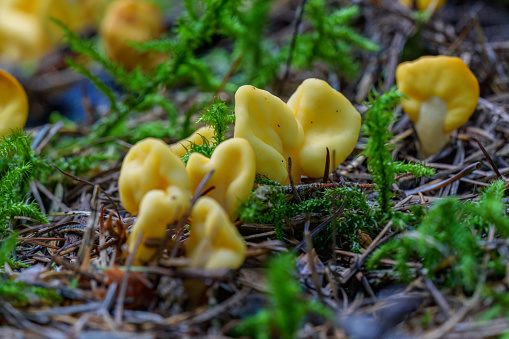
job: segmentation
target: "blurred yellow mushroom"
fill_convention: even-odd
[[[224,141],[214,151],[210,159],[198,153],[193,153],[189,158],[186,168],[190,183],[191,192],[194,193],[202,180],[212,169],[214,173],[204,188],[204,192],[209,192],[205,195],[215,199],[227,212],[231,220],[235,220],[238,215],[237,210],[240,201],[245,201],[249,198],[254,182],[256,171],[256,165],[254,153],[248,141],[241,138],[235,138]]]
[[[0,69],[0,138],[10,133],[11,129],[14,130],[23,128],[28,118],[28,99],[25,91],[19,82],[12,76]]]
[[[109,5],[113,0],[81,0],[76,2],[79,6],[82,13],[82,18],[84,18],[84,22],[89,25],[93,25],[95,28],[100,23],[104,15],[106,10]]]
[[[237,269],[243,264],[246,254],[246,244],[236,228],[229,219],[227,214],[221,206],[213,199],[209,197],[200,197],[193,207],[191,214],[191,224],[190,235],[185,244],[186,256],[191,259],[191,267],[195,268],[212,269]]]
[[[399,65],[396,70],[396,80],[400,90],[407,98],[402,99],[401,103],[405,112],[415,124],[415,128],[419,139],[423,155],[427,157],[441,150],[449,141],[451,132],[466,123],[475,110],[478,101],[480,89],[476,78],[463,61],[457,57],[441,56],[426,56],[412,62],[405,62]]]
[[[331,158],[335,154],[334,164],[338,165],[342,163],[353,150],[358,139],[361,125],[361,118],[360,114],[349,101],[340,93],[331,87],[327,82],[317,79],[306,79],[297,89],[288,102],[288,106],[292,109],[296,119],[302,127],[304,132],[304,141],[298,152],[295,165],[300,167],[300,172],[304,175],[314,178],[323,177],[326,159],[326,149],[329,149]],[[330,171],[334,170],[331,159]]]
[[[295,164],[297,152],[304,139],[304,133],[302,127],[296,120],[290,107],[277,97],[266,91],[258,89],[252,86],[241,86],[235,94],[235,114],[236,118],[234,136],[246,139],[251,145],[255,154],[257,173],[264,175],[273,180],[285,184],[289,182],[287,161],[290,156]],[[296,166],[292,166],[292,176],[296,181],[300,181],[300,174]]]
[[[141,241],[134,256],[134,265],[141,265],[148,262],[153,259],[158,249],[157,241],[162,241],[165,237],[167,226],[180,220],[187,211],[190,205],[190,200],[188,192],[184,191],[179,187],[175,186],[171,186],[166,190],[152,190],[148,192],[143,196],[139,209],[139,215],[128,238],[127,244],[130,252],[133,251],[137,240],[142,232]],[[149,239],[157,240],[151,243]]]
[[[191,143],[198,145],[203,145],[203,137],[212,143],[212,138],[214,135],[214,129],[211,127],[205,126],[207,127],[201,127],[190,136],[171,145],[170,146],[171,150],[180,157],[181,157],[187,153],[187,149],[190,147]]]
[[[63,35],[60,28],[50,21],[49,18],[54,18],[61,21],[72,29],[78,29],[83,23],[79,18],[80,14],[77,8],[77,4],[68,0],[2,0],[0,7],[0,57],[12,62],[27,61],[33,61],[40,57],[56,44],[59,42]]]
[[[189,182],[183,162],[177,155],[172,152],[168,145],[159,139],[147,138],[135,144],[129,151],[123,161],[120,173],[119,182],[119,186],[120,200],[127,211],[134,215],[138,214],[140,204],[142,199],[146,193],[152,190],[167,190],[171,185],[179,188],[182,192],[186,192],[190,200],[189,186]]]
[[[153,40],[159,37],[164,30],[162,15],[156,6],[147,1],[138,0],[119,0],[112,3],[107,9],[100,28],[100,32],[104,45],[106,53],[111,60],[122,65],[125,69],[130,71],[139,66],[143,69],[153,69],[167,58],[163,54],[152,52],[145,52],[143,53],[128,45],[127,41],[138,42],[143,42]]]
[[[427,11],[434,12],[438,10],[445,4],[446,0],[416,0],[418,1],[412,0],[399,0],[400,3],[407,7],[411,9],[414,9],[420,11]]]

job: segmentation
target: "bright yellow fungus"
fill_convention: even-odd
[[[187,211],[190,205],[189,193],[176,186],[172,186],[165,190],[151,190],[144,195],[139,208],[139,214],[137,219],[128,238],[128,247],[130,252],[133,251],[137,240],[141,232],[143,233],[141,241],[134,256],[134,260],[133,264],[137,266],[148,262],[153,259],[158,249],[157,242],[152,242],[152,246],[146,243],[147,239],[161,240],[165,238],[167,226],[180,220]]]
[[[181,157],[187,153],[187,149],[190,147],[191,143],[198,145],[203,145],[203,137],[211,143],[213,142],[212,138],[214,135],[214,129],[211,127],[205,126],[207,127],[201,127],[190,136],[171,145],[170,146],[171,150],[176,154]]]
[[[439,151],[447,144],[450,138],[449,133],[465,124],[474,112],[478,101],[480,89],[476,78],[465,63],[457,57],[441,56],[424,56],[412,62],[405,62],[399,65],[396,70],[396,79],[399,89],[407,98],[402,99],[401,103],[405,112],[415,124],[415,128],[418,136],[423,154],[427,157]]]
[[[335,161],[338,166],[353,150],[359,135],[361,119],[360,115],[348,100],[340,93],[330,87],[326,82],[316,79],[308,79],[302,83],[286,105],[278,98],[267,92],[251,86],[241,86],[235,96],[235,109],[236,119],[234,135],[248,140],[255,152],[257,172],[283,184],[289,183],[287,158],[292,157],[292,177],[295,183],[300,182],[301,174],[314,178],[323,176],[326,161],[326,149],[329,148],[331,157],[335,149]]]
[[[360,114],[349,101],[340,93],[331,87],[327,82],[317,79],[306,79],[297,89],[288,102],[288,106],[292,109],[296,119],[302,127],[304,132],[304,140],[302,145],[299,149],[297,158],[298,162],[294,166],[299,166],[301,174],[314,178],[323,177],[326,159],[326,149],[329,149],[331,158],[335,154],[334,164],[340,165],[354,149],[359,136],[361,124],[361,118]],[[331,159],[330,171],[334,170]]]
[[[297,151],[304,139],[304,133],[302,127],[296,120],[290,107],[280,99],[266,91],[258,89],[252,86],[241,86],[235,94],[235,114],[236,118],[234,136],[248,140],[255,153],[257,173],[264,175],[273,180],[283,183],[288,183],[288,166],[287,161],[290,156],[295,164]],[[298,166],[292,166],[292,177],[300,182],[300,174],[297,169]]]
[[[446,2],[446,0],[416,0],[418,1],[410,0],[399,0],[403,5],[411,9],[416,9],[416,10],[420,11],[424,11],[428,10],[429,11],[434,12],[440,9]],[[414,8],[414,3],[416,7],[417,8]]]
[[[194,193],[202,180],[211,170],[215,171],[203,190],[209,192],[205,195],[215,199],[227,212],[231,220],[235,220],[238,215],[237,210],[240,201],[245,201],[249,198],[254,182],[256,171],[256,166],[254,153],[248,141],[241,138],[235,138],[224,141],[214,151],[210,159],[198,153],[193,153],[189,158],[186,168],[190,182],[191,192]]]
[[[147,52],[143,53],[128,45],[127,41],[138,42],[143,42],[153,40],[159,37],[164,30],[162,15],[156,6],[147,1],[125,0],[119,0],[112,3],[107,9],[100,28],[100,32],[104,45],[106,53],[111,60],[124,66],[126,70],[132,70],[138,65],[143,69],[151,69],[155,67],[165,60],[165,56],[159,53]]]
[[[140,203],[145,194],[152,190],[167,190],[170,186],[174,186],[187,193],[190,200],[189,186],[189,182],[184,165],[181,159],[170,150],[169,146],[159,139],[147,138],[135,144],[129,151],[123,161],[119,179],[119,187],[120,199],[123,205],[128,212],[134,215],[138,214]]]
[[[192,208],[191,217],[192,222],[190,230],[190,235],[185,244],[186,256],[191,259],[191,265],[193,268],[214,269],[237,269],[243,264],[246,254],[246,244],[222,207],[213,199],[209,197],[201,197]]]
[[[25,91],[19,82],[12,76],[4,71],[0,70],[0,138],[10,133],[11,130],[22,129],[27,121],[28,115],[28,99]]]

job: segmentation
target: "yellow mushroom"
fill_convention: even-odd
[[[189,148],[192,143],[199,145],[203,145],[203,137],[212,143],[212,138],[214,135],[214,128],[206,126],[208,127],[201,127],[190,136],[171,145],[170,146],[171,150],[180,157],[181,157],[187,153],[187,148]]]
[[[25,91],[19,82],[12,76],[4,71],[0,70],[0,138],[10,133],[11,130],[22,129],[27,121],[28,115],[28,99]]]
[[[127,244],[130,252],[133,251],[136,241],[142,231],[141,241],[134,256],[134,265],[141,265],[153,259],[158,249],[156,242],[146,244],[148,239],[162,240],[165,236],[167,226],[180,220],[187,211],[190,205],[190,200],[188,192],[184,191],[180,188],[176,186],[171,186],[166,190],[152,190],[148,192],[143,196],[139,209],[139,215],[128,238]]]
[[[187,193],[190,200],[189,186],[189,182],[184,165],[181,159],[170,150],[169,146],[159,139],[147,138],[135,144],[129,151],[123,161],[119,179],[119,186],[120,200],[127,211],[134,215],[138,213],[140,203],[145,194],[152,190],[167,190],[170,186],[174,186]]]
[[[252,86],[241,86],[235,94],[235,112],[236,118],[234,136],[248,140],[255,152],[256,166],[257,173],[264,175],[271,179],[284,184],[288,183],[287,158],[291,157],[294,163],[298,149],[304,140],[304,133],[302,127],[296,120],[290,107],[277,97],[266,91],[258,89]],[[292,166],[292,177],[299,183],[300,175],[296,166]]]
[[[396,80],[400,90],[407,98],[402,99],[401,103],[405,112],[415,124],[415,128],[419,139],[422,151],[425,157],[429,156],[441,150],[449,141],[451,132],[466,123],[475,110],[479,96],[479,85],[475,76],[460,58],[446,56],[426,56],[412,62],[405,62],[399,65],[396,70]]]
[[[411,9],[415,9],[421,11],[425,11],[427,10],[433,12],[437,11],[439,9],[445,4],[446,0],[416,0],[418,1],[410,0],[399,0],[401,4]]]
[[[161,53],[147,52],[143,53],[128,45],[127,41],[142,42],[153,40],[159,37],[164,30],[162,15],[156,6],[147,1],[125,0],[119,0],[112,3],[107,9],[100,28],[100,32],[104,45],[106,53],[111,60],[122,65],[127,70],[132,70],[138,65],[143,69],[152,69],[164,61],[166,57]]]
[[[66,0],[2,0],[0,7],[0,56],[10,61],[18,62],[21,61],[33,61],[41,56],[57,43],[59,42],[63,35],[61,29],[49,20],[49,18],[55,18],[61,21],[72,29],[77,29],[81,27],[83,22],[79,18],[80,14],[77,8],[77,4]]]
[[[209,192],[205,195],[215,199],[227,212],[231,220],[235,220],[238,215],[237,210],[240,201],[247,200],[253,187],[256,170],[256,166],[254,153],[248,141],[241,138],[235,138],[224,141],[214,151],[210,159],[198,153],[193,153],[189,158],[186,168],[190,183],[191,192],[194,193],[202,180],[211,170],[215,171],[203,190]]]
[[[296,119],[302,127],[304,134],[304,141],[298,152],[297,161],[294,166],[299,166],[301,174],[314,178],[323,177],[326,159],[326,149],[329,148],[331,158],[335,154],[334,164],[340,165],[354,149],[359,136],[361,124],[361,118],[360,114],[349,101],[340,93],[331,87],[327,82],[317,79],[306,79],[297,89],[288,102],[288,106],[292,109]],[[331,162],[330,171],[334,170]]]
[[[229,219],[227,214],[219,204],[213,199],[209,197],[201,197],[192,208],[191,217],[192,222],[190,231],[190,235],[185,244],[186,256],[191,259],[191,265],[193,268],[214,269],[237,269],[243,264],[246,254],[246,244],[236,228]]]

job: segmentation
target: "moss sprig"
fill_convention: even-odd
[[[258,313],[245,319],[234,329],[234,333],[238,335],[248,336],[258,338],[271,338],[277,332],[277,337],[284,338],[294,338],[304,319],[307,314],[316,314],[325,319],[331,319],[332,315],[332,311],[324,305],[316,301],[310,300],[304,297],[299,281],[295,278],[293,272],[296,266],[294,255],[289,254],[285,254],[272,259],[269,263],[267,273],[267,280],[269,292],[268,297],[268,301],[269,305]]]
[[[397,263],[395,267],[402,280],[407,281],[411,278],[410,270],[406,263],[416,261],[422,263],[423,271],[432,279],[440,279],[445,286],[461,286],[471,292],[477,283],[478,273],[483,261],[484,252],[479,244],[487,235],[487,227],[494,227],[497,233],[504,234],[508,233],[509,219],[505,212],[505,207],[501,199],[505,189],[503,181],[497,181],[489,186],[484,192],[479,202],[461,202],[457,197],[445,198],[435,203],[421,223],[413,230],[409,230],[400,237],[385,244],[375,251],[368,261],[368,268],[374,268],[381,258],[392,257]],[[492,256],[490,265],[492,266],[505,258]]]
[[[394,137],[389,128],[391,124],[395,119],[393,112],[403,95],[395,87],[390,90],[382,94],[374,91],[370,94],[368,100],[365,104],[368,108],[365,114],[361,130],[368,137],[365,150],[363,152],[367,159],[368,168],[373,180],[377,185],[375,189],[378,193],[379,217],[384,218],[388,217],[392,214],[391,205],[391,199],[393,195],[391,191],[391,185],[396,182],[395,177],[396,175],[409,172],[417,177],[434,175],[434,169],[425,166],[421,164],[405,163],[393,160],[391,151],[394,147],[391,143]]]

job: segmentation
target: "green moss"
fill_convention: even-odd
[[[399,273],[402,280],[407,281],[411,280],[411,273],[406,262],[419,261],[431,279],[440,280],[443,286],[461,286],[471,292],[478,282],[479,273],[485,253],[478,243],[486,237],[488,228],[494,227],[499,234],[508,235],[509,221],[505,212],[505,207],[501,199],[505,190],[503,181],[500,180],[489,186],[484,192],[478,203],[468,202],[463,203],[456,198],[445,198],[435,203],[422,221],[414,229],[405,233],[400,237],[392,240],[375,251],[368,261],[368,267],[373,268],[381,258],[390,257],[397,261],[395,268]],[[502,256],[493,254],[489,266],[495,269],[492,274],[496,274],[497,266],[502,270],[497,274],[503,274],[503,267],[506,261]]]
[[[295,258],[290,254],[286,254],[276,257],[270,261],[267,272],[268,294],[269,304],[265,309],[254,315],[243,320],[233,331],[236,336],[250,336],[256,338],[270,338],[275,335],[279,338],[294,338],[298,330],[301,326],[305,316],[310,313],[318,314],[324,318],[332,318],[332,311],[323,304],[304,298],[300,283],[294,277],[293,272],[295,269]]]
[[[0,297],[9,303],[16,307],[35,306],[55,305],[61,301],[62,297],[54,290],[41,287],[30,286],[22,282],[18,282],[10,280],[5,280],[0,283]]]

